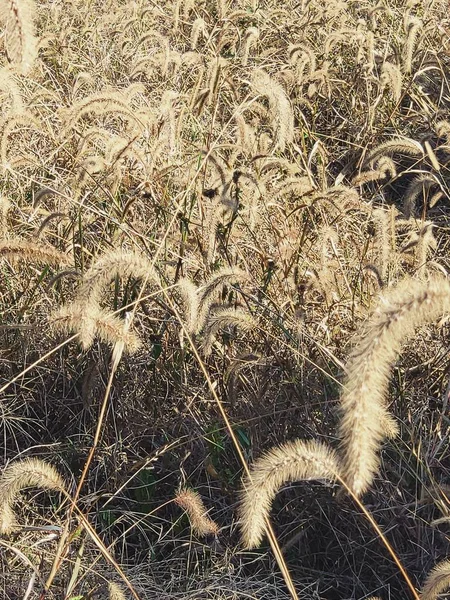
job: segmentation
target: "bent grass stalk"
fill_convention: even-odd
[[[16,524],[16,518],[13,509],[13,505],[22,490],[29,487],[37,487],[43,490],[55,490],[61,492],[65,492],[65,482],[54,466],[36,458],[29,458],[20,461],[16,461],[6,467],[0,477],[0,533],[7,534],[11,534]]]
[[[12,506],[21,490],[30,487],[37,487],[44,490],[55,490],[62,494],[69,502],[71,508],[60,540],[56,556],[60,547],[64,547],[69,533],[69,524],[72,508],[76,510],[86,529],[102,553],[117,570],[137,600],[139,599],[129,581],[114,559],[110,555],[82,512],[78,509],[66,488],[66,483],[57,470],[50,464],[36,458],[28,458],[11,464],[4,471],[0,477],[0,531],[5,534],[10,534],[15,526],[15,516]],[[46,582],[39,598],[44,599],[49,587]]]
[[[264,528],[264,523],[268,523],[270,507],[275,496],[281,486],[288,481],[315,479],[327,479],[336,480],[344,487],[370,523],[390,554],[414,596],[415,600],[420,600],[417,592],[400,560],[389,542],[374,519],[339,473],[340,468],[338,455],[330,448],[315,440],[296,440],[271,449],[256,461],[248,476],[240,509],[242,533],[246,547],[251,548],[260,544]]]
[[[235,434],[230,421],[221,401],[216,391],[210,376],[202,359],[178,311],[165,290],[161,290],[179,322],[190,345],[193,353],[206,380],[208,387],[217,405],[220,413],[223,419],[240,461],[245,473],[247,477],[251,477],[250,471],[239,442]],[[299,600],[293,581],[283,556],[279,545],[269,520],[266,519],[266,529],[270,544],[274,553],[276,560],[293,600]]]
[[[114,568],[127,586],[135,600],[141,600],[128,578],[118,563],[111,555],[86,517],[70,497],[69,498],[71,505],[71,509],[76,512],[83,526],[86,530],[97,547],[105,558]],[[39,600],[44,600],[48,588],[46,582],[46,586]],[[60,540],[64,540],[62,536]]]
[[[402,564],[395,551],[380,528],[373,517],[362,503],[358,497],[347,485],[344,480],[337,477],[339,482],[346,490],[358,507],[363,513],[378,535],[384,545],[393,559],[411,592],[415,600],[421,600],[421,599],[415,587]]]
[[[67,541],[69,530],[70,519],[77,505],[78,500],[88,472],[100,439],[113,380],[120,361],[123,350],[123,345],[117,346],[112,354],[110,373],[99,415],[96,429],[93,441],[74,495],[66,520],[66,524],[57,549],[51,570],[45,585],[45,591],[49,590],[56,575],[62,563],[64,554],[67,547]],[[137,600],[138,596],[134,592],[132,586],[131,589]]]
[[[104,546],[97,536],[98,540],[97,545],[98,543],[102,544],[105,552],[101,554],[106,557],[106,552],[110,558],[107,560],[114,566],[112,557],[109,551],[116,545],[118,541],[121,537],[125,538],[126,535],[141,523],[161,509],[169,505],[174,503],[175,499],[173,498],[160,505],[156,508],[133,522],[126,530],[122,532],[118,538],[111,542],[108,546]],[[78,580],[78,584],[85,578],[89,576],[90,572],[93,568],[100,560],[100,556],[97,556],[90,566],[90,570],[86,570],[84,574],[82,574]],[[77,514],[81,511],[76,507]],[[119,523],[120,519],[115,522]],[[121,573],[118,571],[119,575]]]
[[[340,468],[338,455],[328,446],[315,440],[304,440],[298,439],[272,448],[261,456],[252,466],[249,477],[245,480],[239,509],[240,517],[240,524],[244,546],[249,549],[260,546],[266,523],[268,521],[272,503],[281,486],[288,482],[303,480],[326,479],[333,481],[337,478]]]

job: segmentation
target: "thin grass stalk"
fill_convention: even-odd
[[[173,498],[156,507],[154,510],[147,513],[142,517],[133,522],[125,531],[121,533],[119,537],[112,541],[109,545],[105,547],[105,550],[108,554],[110,556],[109,552],[121,537],[125,537],[128,533],[141,523],[154,514],[159,510],[175,502]],[[85,571],[80,577],[77,581],[78,584],[90,575],[94,567],[100,560],[100,556],[97,556],[90,564],[90,569]],[[111,559],[107,559],[113,564],[111,560],[115,560],[111,558]],[[76,509],[78,513],[81,510],[77,508]],[[103,553],[102,555],[106,557]]]
[[[71,506],[76,513],[89,535],[104,557],[114,568],[127,586],[135,600],[141,600],[141,599],[135,590],[133,586],[120,566],[111,555],[86,517],[80,509],[71,500]]]
[[[188,342],[204,376],[210,391],[218,407],[241,463],[247,477],[251,479],[250,470],[246,461],[240,445],[234,432],[231,423],[220,399],[216,392],[211,379],[207,370],[190,335],[187,330],[179,313],[165,290],[161,289],[165,297],[166,301],[173,311],[181,326]],[[271,524],[268,519],[265,519],[267,535],[276,560],[293,600],[299,600],[293,581],[283,556],[275,534]]]
[[[69,343],[77,338],[79,334],[74,334],[69,338],[46,353],[26,368],[19,373],[0,388],[0,394],[4,392],[7,388],[36,366],[45,360],[50,356],[63,347]]]
[[[365,507],[360,500],[346,484],[344,480],[337,476],[336,478],[339,482],[346,490],[360,510],[361,510],[376,532],[379,536],[382,542],[392,557],[399,570],[412,593],[415,600],[420,600],[420,597],[418,593],[395,551],[372,516]]]
[[[51,571],[46,581],[45,590],[49,590],[56,575],[62,563],[67,545],[68,530],[70,521],[88,472],[99,442],[108,405],[109,398],[113,380],[120,361],[121,355],[123,351],[123,344],[115,354],[113,351],[110,373],[99,415],[93,442],[88,455],[71,504],[66,520],[66,525],[56,552]],[[139,600],[136,594],[136,599]]]

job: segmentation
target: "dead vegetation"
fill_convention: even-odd
[[[297,598],[332,600],[399,597],[432,600],[447,590],[449,581],[449,361],[448,357],[449,273],[450,52],[448,2],[307,0],[280,3],[271,0],[55,1],[0,2],[0,172],[0,450],[0,585],[5,599],[182,598]]]

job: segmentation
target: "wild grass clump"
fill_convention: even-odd
[[[224,597],[387,598],[439,594],[445,589],[445,568],[432,570],[450,556],[445,527],[448,519],[447,464],[449,242],[450,76],[448,5],[442,0],[375,2],[241,0],[209,2],[188,0],[63,2],[1,2],[0,79],[0,471],[6,479],[0,583],[7,596],[22,598],[155,597]],[[55,473],[45,475],[42,465],[57,464],[73,477],[70,501]],[[22,493],[22,485],[51,490],[51,503]],[[23,465],[35,465],[42,484]],[[248,550],[268,543],[271,552]]]

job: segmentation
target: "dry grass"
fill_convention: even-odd
[[[449,548],[449,397],[448,322],[449,304],[450,24],[445,0],[340,1],[206,0],[32,2],[0,2],[0,173],[0,425],[2,525],[0,588],[4,597],[42,600],[104,598],[299,598],[331,600],[398,597],[433,598],[446,588]],[[336,499],[313,478],[329,478],[348,487],[351,496]],[[253,552],[243,549],[266,541],[272,545]],[[28,485],[50,491],[34,498]],[[28,476],[31,464],[42,477]]]

